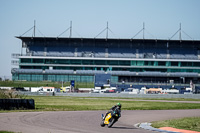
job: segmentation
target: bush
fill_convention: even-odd
[[[17,110],[31,109],[35,109],[35,104],[34,99],[25,99],[25,95],[22,95],[18,94],[18,92],[14,90],[0,90],[0,110],[15,110],[19,109]]]
[[[11,90],[0,90],[0,99],[8,99],[17,98],[22,99],[26,97],[23,95],[18,94],[17,91]]]

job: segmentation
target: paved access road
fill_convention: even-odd
[[[101,116],[102,113],[105,113],[105,111],[68,111],[46,112],[26,112],[4,113],[0,113],[0,131],[2,130],[19,132],[26,133],[153,133],[150,131],[134,127],[134,124],[144,122],[149,122],[159,120],[164,120],[174,118],[197,116],[200,116],[200,108],[195,110],[140,110],[126,111],[122,111],[122,116],[117,123],[113,124],[113,128],[102,127],[100,126]]]

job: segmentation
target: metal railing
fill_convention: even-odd
[[[16,53],[12,53],[12,58],[19,59],[19,56],[22,54]]]
[[[17,65],[18,66],[19,65],[19,61],[17,60],[12,60],[11,63],[13,65]]]

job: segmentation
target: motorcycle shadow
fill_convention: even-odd
[[[136,129],[138,128],[132,127],[113,127],[111,128],[122,129]]]

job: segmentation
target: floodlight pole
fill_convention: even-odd
[[[107,40],[108,36],[108,22],[107,20],[107,24],[106,31],[107,29],[106,38]]]
[[[36,21],[34,19],[34,31],[33,35],[35,38],[35,31],[36,25]]]
[[[145,32],[145,30],[144,32],[145,28],[145,23],[143,21],[143,38],[144,40]]]
[[[181,24],[180,22],[179,34],[179,39],[181,42],[181,31],[182,33],[181,28]]]
[[[70,39],[72,36],[72,21],[70,21]]]

